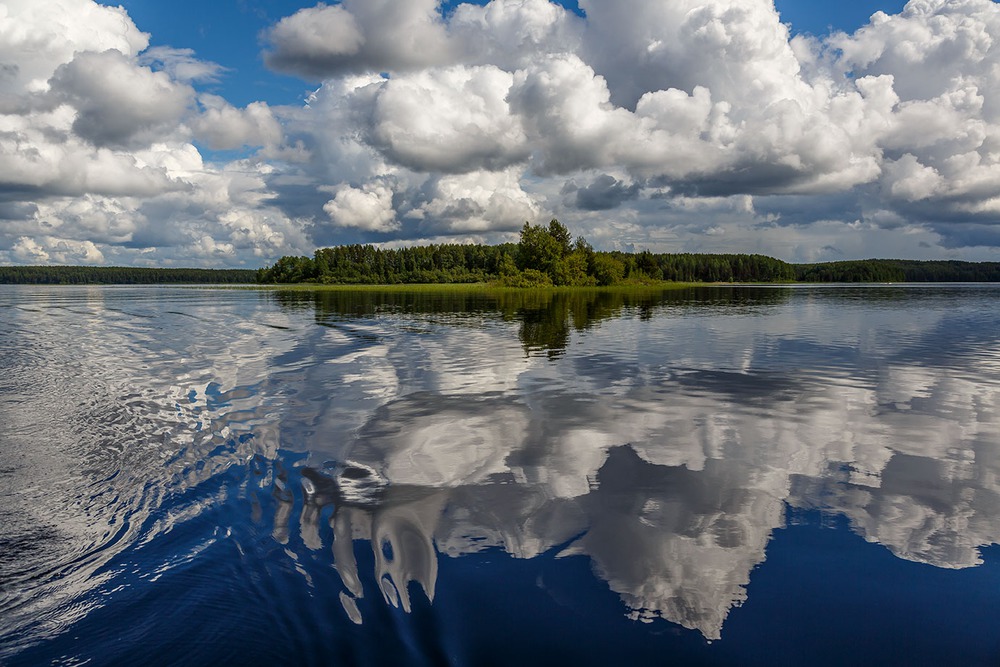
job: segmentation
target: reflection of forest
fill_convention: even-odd
[[[625,312],[635,312],[645,320],[670,307],[682,307],[686,309],[721,309],[732,314],[746,314],[742,309],[781,304],[790,297],[790,288],[757,289],[737,287],[700,287],[683,289],[629,288],[618,289],[514,290],[451,289],[433,290],[350,290],[280,291],[275,294],[279,304],[289,310],[313,308],[318,322],[390,314],[415,316],[492,317],[519,324],[519,337],[525,352],[544,351],[556,356],[565,350],[572,330],[583,331],[603,321],[619,317]]]

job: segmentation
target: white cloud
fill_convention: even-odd
[[[47,236],[34,237],[36,238],[21,237],[14,245],[11,253],[15,259],[22,263],[29,264],[102,264],[105,260],[103,255],[92,241],[78,241]]]
[[[147,46],[149,36],[138,30],[123,8],[98,5],[90,0],[7,0],[0,8],[0,62],[4,63],[3,75],[0,79],[0,88],[7,96],[5,102],[48,90],[48,81],[59,66],[71,61],[76,53],[88,51],[99,52],[114,49],[125,55],[134,56]]]
[[[886,164],[886,174],[883,182],[888,185],[891,195],[910,201],[918,201],[933,196],[935,192],[942,184],[942,180],[938,172],[931,167],[922,165],[913,154],[906,153],[900,160]]]
[[[141,53],[138,62],[142,65],[165,71],[172,79],[187,83],[217,83],[226,69],[219,64],[198,59],[192,49],[179,49],[163,46],[149,47]]]
[[[398,229],[399,225],[392,204],[393,189],[382,183],[370,183],[361,188],[356,188],[346,185],[335,188],[335,196],[323,206],[323,210],[327,213],[334,224],[340,227],[349,227],[378,232],[386,232]]]
[[[583,48],[583,58],[608,80],[616,104],[631,107],[644,93],[673,88],[690,91],[699,85],[709,88],[716,98],[727,100],[753,98],[758,106],[784,99],[801,101],[809,95],[808,86],[799,79],[799,65],[788,43],[788,32],[769,0],[672,0],[668,2],[597,0],[584,0],[579,3],[588,18]]]
[[[211,82],[223,73],[219,65],[198,60],[190,50],[159,47],[144,52],[149,37],[137,29],[123,9],[99,6],[89,0],[54,0],[46,3],[11,1],[0,7],[0,49],[5,65],[0,80],[0,192],[0,237],[0,258],[14,262],[99,263],[113,257],[116,263],[224,264],[257,266],[292,249],[302,253],[312,248],[303,231],[308,222],[275,208],[267,182],[274,170],[262,162],[251,160],[222,165],[208,163],[190,141],[194,137],[219,150],[261,145],[278,154],[283,148],[283,130],[272,109],[260,102],[237,110],[220,97],[197,93],[192,83]]]
[[[998,75],[995,68],[1000,60],[1000,55],[994,47],[1000,25],[1000,8],[991,0],[912,0],[898,16],[877,12],[872,18],[872,22],[853,35],[835,34],[830,45],[842,52],[838,63],[854,72],[893,74],[897,92],[903,100],[931,99],[950,91],[956,81],[970,77],[991,80]],[[991,119],[996,121],[1000,108],[991,110]],[[998,93],[991,91],[994,101]]]
[[[210,148],[218,150],[235,149],[245,146],[279,146],[283,137],[281,125],[268,105],[262,102],[253,102],[243,109],[236,108],[229,104],[222,98],[212,95],[201,95],[199,100],[204,109],[202,113],[192,121],[192,129],[196,137],[207,142]]]
[[[582,44],[585,22],[574,14],[547,0],[494,0],[481,6],[465,2],[457,6],[448,24],[449,35],[456,44],[462,60],[465,64],[491,64],[511,72],[526,67],[543,55],[577,52]]]
[[[437,11],[437,0],[409,0],[405,2],[390,0],[344,0],[342,4],[328,6],[322,3],[282,19],[266,34],[270,49],[265,54],[265,61],[275,69],[314,78],[323,78],[348,72],[356,73],[409,70],[448,61],[449,46],[444,26]]]
[[[792,39],[770,0],[580,0],[585,18],[546,0],[493,0],[484,5],[460,4],[447,14],[436,0],[353,0],[305,8],[277,22],[265,35],[265,59],[273,68],[322,81],[297,109],[254,102],[240,109],[206,90],[228,72],[186,48],[154,47],[121,8],[103,7],[90,0],[15,1],[0,6],[0,216],[0,252],[10,252],[18,239],[45,235],[93,241],[107,257],[126,258],[142,243],[171,259],[207,235],[237,263],[339,242],[433,239],[507,240],[516,225],[555,216],[602,247],[653,247],[665,250],[751,250],[793,259],[806,255],[835,259],[838,252],[872,255],[856,238],[926,256],[989,258],[1000,239],[1000,53],[992,46],[1000,34],[1000,8],[989,0],[914,0],[898,16],[879,13],[857,33]],[[248,163],[215,164],[196,148],[241,151]],[[65,204],[69,196],[96,207],[92,216]],[[116,210],[120,223],[102,226],[100,210]],[[720,217],[711,220],[696,211],[706,207]],[[41,210],[49,227],[31,221]],[[231,225],[230,212],[247,222]]]
[[[422,226],[422,231],[429,230],[454,233],[516,231],[527,221],[537,219],[541,209],[531,196],[522,190],[520,183],[521,172],[515,168],[501,172],[477,172],[434,179],[425,186],[430,192],[431,200],[418,208],[416,213],[427,222]]]
[[[371,132],[372,141],[388,159],[417,171],[466,172],[481,168],[498,169],[527,159],[529,152],[520,119],[512,115],[506,98],[513,81],[512,75],[494,67],[453,67],[445,69],[435,69],[391,79],[380,86],[375,96]]]
[[[126,147],[146,145],[175,131],[194,101],[194,91],[191,87],[173,80],[164,72],[156,72],[138,65],[118,51],[111,49],[106,51],[78,53],[72,61],[59,67],[50,81],[51,96],[56,102],[71,105],[77,113],[72,128],[77,135],[98,146]]]

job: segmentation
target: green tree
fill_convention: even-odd
[[[556,262],[563,256],[563,247],[560,241],[551,234],[549,230],[539,225],[534,226],[526,222],[521,231],[516,258],[516,264],[521,271],[531,268],[552,276]]]
[[[619,282],[624,278],[625,272],[625,267],[623,263],[607,253],[595,253],[591,267],[591,273],[595,279],[598,285],[605,286],[612,285]]]

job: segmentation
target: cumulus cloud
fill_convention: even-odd
[[[37,238],[22,237],[13,245],[12,256],[23,263],[32,264],[100,264],[104,263],[104,256],[92,241],[78,241],[42,236]]]
[[[881,181],[881,191],[888,194],[906,217],[925,222],[944,237],[944,245],[992,245],[992,241],[981,230],[972,234],[969,224],[980,228],[1000,223],[1000,142],[1000,96],[1000,52],[994,47],[1000,32],[1000,6],[989,0],[923,0],[909,2],[899,15],[875,14],[871,22],[852,35],[838,34],[831,37],[829,46],[837,51],[836,66],[857,76],[892,76],[893,90],[899,99],[888,130],[879,140],[887,159]],[[919,201],[920,207],[907,205]]]
[[[107,257],[132,246],[180,249],[200,243],[200,257],[245,261],[341,242],[447,239],[507,240],[523,221],[557,217],[602,247],[700,250],[753,250],[791,259],[872,255],[868,247],[905,249],[911,256],[989,257],[1000,218],[1000,54],[993,45],[1000,33],[1000,8],[989,0],[913,0],[897,15],[878,13],[854,34],[792,37],[770,0],[580,0],[581,16],[549,0],[496,0],[446,9],[438,0],[350,0],[304,8],[279,20],[262,36],[268,66],[318,82],[304,105],[292,108],[254,102],[241,109],[202,88],[226,76],[227,69],[183,48],[153,47],[123,9],[100,6],[89,0],[15,1],[0,6],[0,216],[0,252],[10,253],[18,239],[61,235],[30,227],[38,210],[69,239],[95,241]],[[58,200],[68,196],[104,201],[130,222],[106,234]],[[252,162],[213,164],[211,150],[239,151]],[[234,210],[247,220],[239,225],[226,216]]]
[[[223,98],[212,95],[202,95],[198,99],[205,110],[191,122],[195,136],[207,142],[210,148],[218,150],[235,149],[245,146],[277,146],[281,144],[283,133],[280,123],[266,103],[260,102],[250,103],[245,109],[239,109],[227,103]]]
[[[527,140],[519,118],[512,115],[506,99],[514,76],[495,67],[452,67],[427,71],[386,81],[374,96],[371,141],[393,162],[420,171],[466,172],[482,168],[500,169],[528,158]]]
[[[130,56],[138,53],[148,46],[149,36],[138,29],[123,8],[102,6],[88,0],[52,0],[45,2],[30,0],[9,0],[0,7],[0,62],[4,63],[4,76],[0,77],[0,86],[6,102],[48,90],[50,77],[60,65],[70,62],[76,53],[90,51],[99,53],[111,49]]]
[[[295,247],[304,252],[311,246],[303,230],[307,223],[275,208],[267,182],[274,169],[256,159],[220,164],[209,163],[191,141],[196,140],[215,150],[263,146],[276,153],[283,149],[283,127],[269,106],[259,101],[239,110],[217,96],[197,92],[194,85],[214,81],[225,72],[219,65],[199,60],[192,51],[166,47],[146,48],[150,36],[139,31],[123,9],[100,6],[89,0],[55,0],[45,3],[14,1],[0,6],[0,54],[4,61],[0,84],[0,261],[39,263],[117,263],[258,265]]]
[[[672,0],[668,2],[648,2],[644,0],[584,0],[579,3],[589,19],[583,49],[583,58],[609,81],[615,103],[627,107],[633,106],[644,93],[672,89],[690,91],[699,85],[707,87],[719,98],[741,98],[752,96],[762,105],[784,99],[803,99],[809,96],[808,85],[798,77],[799,64],[788,43],[788,31],[769,0]]]
[[[521,172],[515,168],[499,172],[474,172],[466,174],[440,177],[429,182],[424,186],[431,199],[411,213],[424,221],[420,231],[448,232],[453,233],[515,231],[521,227],[525,221],[537,219],[540,213],[539,207],[532,197],[522,189],[520,182]]]
[[[392,202],[393,190],[384,183],[371,183],[359,188],[344,185],[336,188],[334,197],[323,206],[323,210],[327,213],[334,224],[340,227],[349,227],[378,232],[386,232],[398,229],[399,225],[396,219]]]
[[[50,80],[51,91],[55,101],[73,106],[77,114],[72,127],[75,134],[98,146],[129,146],[146,144],[176,128],[194,100],[194,89],[173,80],[165,73],[139,67],[119,51],[111,49],[103,52],[85,52],[77,54],[72,61],[59,67]]]
[[[412,0],[405,2],[390,0],[346,0],[338,5],[321,4],[300,11],[279,21],[266,35],[269,49],[265,54],[266,64],[278,70],[317,79],[350,72],[354,73],[410,70],[449,61],[449,47],[444,24],[437,10],[438,0]]]
[[[515,71],[530,64],[541,56],[577,52],[581,47],[586,23],[582,18],[547,0],[493,0],[484,5],[461,4],[456,7],[448,23],[448,33],[454,45],[453,50],[459,53],[464,64],[491,64],[509,71]]]
[[[354,114],[343,129],[383,160],[382,175],[398,168],[418,173],[483,174],[521,164],[543,179],[568,175],[577,185],[548,197],[542,207],[583,223],[592,210],[612,210],[628,201],[625,217],[641,224],[656,209],[644,198],[754,196],[808,198],[855,192],[867,209],[889,211],[946,237],[956,215],[996,221],[995,165],[999,132],[990,124],[994,66],[986,37],[997,33],[997,7],[992,1],[912,2],[900,16],[878,15],[855,35],[836,34],[824,39],[792,38],[769,1],[653,2],[632,0],[624,11],[620,3],[590,0],[581,3],[586,20],[552,3],[494,1],[483,6],[461,5],[445,21],[432,61],[407,62],[351,100]],[[475,217],[481,208],[460,199],[450,206],[417,207],[422,218],[446,213]],[[357,52],[350,57],[358,70],[378,71],[378,67]],[[933,58],[932,84],[917,69]],[[704,224],[703,231],[723,232],[726,226]],[[914,216],[912,206],[918,202],[925,208]],[[927,55],[916,48],[927,39]],[[810,221],[827,219],[825,209]]]

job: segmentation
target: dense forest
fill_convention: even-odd
[[[383,249],[368,245],[350,245],[319,249],[312,258],[287,256],[258,272],[258,282],[274,284],[308,282],[331,284],[479,283],[491,282],[506,286],[521,287],[557,285],[600,286],[628,283],[646,283],[664,280],[691,282],[774,282],[795,280],[795,267],[779,260],[759,255],[655,254],[648,251],[633,253],[596,251],[582,238],[573,240],[568,230],[555,219],[546,226],[525,224],[521,231],[519,242],[491,246],[481,245],[437,244],[396,249]]]
[[[801,282],[1000,282],[1000,263],[989,262],[892,260],[870,259],[866,260],[794,265],[795,280]]]
[[[61,266],[0,266],[0,284],[182,284],[245,284],[254,283],[257,277],[256,271],[245,269],[146,268],[128,267]]]

